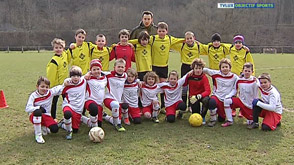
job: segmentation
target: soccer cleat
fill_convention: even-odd
[[[104,121],[107,115],[107,113],[103,111],[102,119],[103,117]]]
[[[232,110],[232,117],[235,117],[236,115],[236,110]]]
[[[50,133],[50,129],[44,126],[43,125],[41,129],[42,131],[42,135],[46,135]]]
[[[115,127],[118,132],[125,132],[126,131],[124,127],[123,128],[121,124],[119,124],[116,126]]]
[[[239,118],[243,118],[245,116],[242,115],[242,111],[240,109],[238,116]]]
[[[210,121],[207,125],[210,127],[214,127],[216,125],[216,121],[214,120],[215,121]]]
[[[152,121],[156,123],[159,123],[159,121],[158,117],[152,117]]]
[[[253,122],[251,124],[247,126],[248,129],[252,129],[259,128],[259,123]]]
[[[177,115],[177,119],[182,119],[183,117],[183,112],[179,111]]]
[[[131,124],[129,118],[124,118],[124,122],[126,125],[130,125]]]
[[[42,136],[43,135],[35,135],[35,139],[37,143],[42,144],[46,143],[45,142],[45,141]]]
[[[58,127],[61,128],[64,123],[64,119],[61,119],[58,124]]]
[[[221,124],[222,127],[227,127],[233,125],[233,122],[229,121],[224,122],[226,123]]]
[[[72,138],[72,131],[68,132],[68,134],[66,135],[66,139],[69,140],[73,139]]]

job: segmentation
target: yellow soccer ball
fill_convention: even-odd
[[[105,135],[104,130],[100,127],[93,127],[89,132],[89,138],[92,142],[96,143],[99,142],[99,143],[103,141]]]
[[[191,126],[196,127],[201,126],[203,121],[202,116],[200,114],[196,113],[192,114],[189,118],[189,122]]]

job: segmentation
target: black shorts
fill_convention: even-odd
[[[154,71],[159,77],[160,78],[167,78],[168,76],[168,66],[164,67],[162,67],[152,66],[152,71]]]
[[[191,69],[190,65],[186,64],[183,63],[181,66],[181,77],[182,77],[191,70]]]
[[[139,81],[143,81],[143,79],[145,75],[148,71],[144,72],[138,72],[138,78],[141,80]]]

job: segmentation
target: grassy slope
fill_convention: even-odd
[[[263,132],[259,130],[247,130],[243,119],[237,119],[234,126],[227,128],[221,128],[219,123],[215,128],[202,127],[194,128],[190,127],[187,120],[190,114],[185,114],[184,119],[172,124],[163,122],[164,116],[160,116],[161,124],[155,124],[147,120],[140,125],[132,125],[127,128],[127,132],[123,133],[116,132],[110,125],[105,123],[103,127],[106,133],[105,141],[100,144],[94,144],[89,142],[87,134],[89,129],[83,124],[79,133],[74,135],[74,139],[71,142],[64,139],[65,131],[61,130],[58,134],[45,136],[46,143],[43,145],[36,144],[34,140],[32,124],[28,120],[28,115],[23,111],[29,95],[35,88],[35,84],[39,75],[45,75],[45,66],[51,57],[52,53],[48,52],[39,53],[31,52],[27,52],[23,53],[15,52],[8,53],[0,52],[0,89],[4,90],[7,101],[10,107],[7,109],[0,109],[0,121],[1,125],[0,130],[0,158],[2,164],[10,164],[23,163],[27,164],[60,163],[94,164],[103,163],[113,164],[124,163],[164,164],[168,163],[175,164],[190,164],[196,162],[208,164],[215,163],[227,164],[228,163],[255,164],[259,163],[266,164],[294,163],[294,154],[293,150],[294,138],[293,130],[294,122],[294,112],[284,111],[282,127],[273,132]],[[282,99],[285,107],[290,110],[294,109],[293,101],[294,95],[292,91],[291,81],[294,71],[292,64],[294,56],[289,54],[279,55],[265,55],[255,54],[254,58],[258,75],[263,72],[269,72],[272,76],[273,82],[278,88],[282,95]],[[171,53],[170,68],[179,70],[179,54]],[[61,117],[60,109],[57,117]]]

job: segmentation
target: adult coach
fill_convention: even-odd
[[[157,34],[157,27],[158,26],[154,25],[153,20],[153,13],[150,11],[144,11],[142,14],[142,19],[139,25],[133,29],[130,35],[130,39],[138,39],[140,32],[145,30],[146,31],[147,31],[149,35],[153,35]]]

